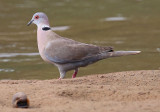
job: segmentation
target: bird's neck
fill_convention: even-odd
[[[37,24],[37,28],[39,29],[40,28],[49,27],[51,26],[47,23],[39,23],[41,24]]]
[[[42,26],[38,26],[37,31],[37,40],[39,52],[42,58],[44,59],[45,57],[43,56],[44,52],[43,54],[45,48],[48,43],[56,38],[59,38],[59,36],[51,30],[43,30],[44,27],[50,27],[46,25],[40,25]]]

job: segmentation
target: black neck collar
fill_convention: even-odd
[[[51,28],[46,26],[47,27],[43,27],[42,30],[45,31],[51,30]]]

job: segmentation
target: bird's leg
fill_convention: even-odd
[[[78,72],[78,68],[76,68],[73,75],[72,74],[72,78],[75,78]]]
[[[59,69],[60,75],[60,76],[59,80],[63,79],[65,76],[66,72],[62,70]]]

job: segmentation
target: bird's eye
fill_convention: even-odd
[[[36,17],[35,15],[35,19],[39,19],[39,18],[38,14]]]

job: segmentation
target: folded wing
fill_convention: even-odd
[[[99,47],[95,45],[90,44],[86,44],[74,41],[74,40],[64,38],[61,38],[57,39],[53,41],[49,42],[45,49],[45,52],[44,52],[47,59],[55,63],[63,64],[68,63],[72,63],[82,61],[93,57],[94,56],[99,54],[103,52],[108,52],[112,51],[112,48],[110,47]]]

